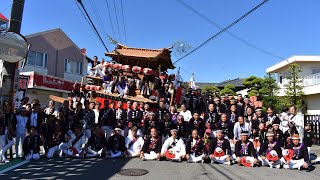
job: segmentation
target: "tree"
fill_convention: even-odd
[[[204,92],[208,92],[208,96],[209,95],[213,96],[217,91],[220,92],[220,89],[218,87],[211,85],[207,85],[203,87],[202,90]]]
[[[250,76],[249,78],[245,78],[243,81],[244,86],[249,89],[248,94],[248,96],[260,96],[259,91],[261,88],[261,84],[262,78],[261,78],[254,76]]]
[[[220,91],[220,95],[228,94],[229,95],[235,95],[236,93],[231,89],[224,87],[225,88]]]
[[[285,93],[289,100],[290,105],[294,105],[300,108],[303,106],[302,102],[302,98],[304,94],[303,89],[303,84],[302,86],[303,78],[298,74],[302,71],[299,65],[295,63],[294,63],[290,65],[287,71],[288,72],[286,78],[288,83],[283,86],[286,88]]]
[[[235,85],[231,84],[228,84],[223,87],[226,88],[230,89],[234,91],[236,91],[236,89]]]
[[[265,107],[272,106],[274,106],[276,111],[279,112],[281,111],[282,106],[279,106],[279,99],[277,96],[278,90],[279,92],[279,87],[276,82],[276,80],[272,74],[268,73],[261,82],[261,88],[259,91],[260,95],[262,98],[263,103]]]

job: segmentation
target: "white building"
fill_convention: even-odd
[[[295,63],[300,65],[302,71],[299,75],[303,77],[303,81],[302,86],[303,84],[304,98],[304,102],[307,106],[307,114],[320,114],[320,56],[293,56],[279,63],[267,68],[267,73],[275,73],[277,82],[280,89],[278,95],[283,97],[285,94],[285,87],[284,85],[288,83],[286,78],[287,70],[290,64]]]

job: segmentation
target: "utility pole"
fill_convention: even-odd
[[[0,86],[1,90],[0,95],[2,97],[2,101],[1,106],[3,105],[4,100],[5,100],[9,102],[13,102],[14,88],[14,81],[17,77],[18,63],[11,63],[3,61],[2,74],[1,73],[2,78],[1,79]],[[13,1],[10,20],[10,26],[9,30],[14,32],[16,33],[20,33],[22,21],[25,0],[13,0]]]

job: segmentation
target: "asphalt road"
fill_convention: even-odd
[[[62,159],[60,158],[48,160],[44,158],[38,161],[32,161],[15,169],[3,175],[0,175],[0,180],[11,179],[84,179],[88,180],[113,179],[136,179],[134,180],[145,179],[159,180],[168,179],[184,179],[182,180],[207,179],[232,180],[239,179],[253,179],[257,180],[264,179],[290,179],[294,178],[295,180],[304,179],[319,179],[320,175],[320,165],[318,164],[314,165],[314,169],[310,172],[294,170],[276,169],[271,169],[266,167],[254,168],[239,167],[238,165],[234,165],[230,166],[226,165],[194,163],[188,163],[184,162],[180,163],[176,162],[142,161],[139,159],[100,159],[96,158],[90,159]],[[128,168],[139,168],[148,170],[150,172],[143,176],[130,177],[118,174],[119,170]]]

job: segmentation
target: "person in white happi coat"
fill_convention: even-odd
[[[20,114],[16,116],[17,121],[16,128],[16,141],[15,145],[16,155],[17,157],[21,156],[22,152],[21,154],[22,145],[26,136],[26,132],[27,124],[29,119],[26,115],[26,108],[22,107],[20,110]]]
[[[164,143],[161,150],[161,157],[165,157],[167,160],[178,161],[180,162],[185,156],[186,154],[185,144],[181,138],[177,137],[177,134],[178,130],[176,129],[172,129],[171,132],[171,137],[168,138]]]
[[[133,126],[131,129],[131,135],[127,136],[125,141],[125,145],[127,149],[126,156],[129,157],[135,157],[139,156],[144,143],[144,141],[142,137],[138,135],[137,134],[137,127]]]
[[[86,140],[84,133],[82,132],[80,126],[82,125],[76,125],[74,128],[74,133],[71,131],[68,132],[68,136],[71,136],[67,138],[67,142],[60,145],[60,148],[67,157],[80,157],[82,150],[85,146]],[[71,140],[71,145],[70,143]]]
[[[99,75],[101,77],[105,76],[105,74],[104,69],[105,71],[104,64],[105,60],[102,58],[100,63],[93,67],[92,68],[93,72],[94,70],[94,76],[98,76]]]
[[[289,122],[293,123],[296,127],[297,130],[300,137],[301,142],[303,138],[304,122],[303,116],[302,116],[299,114],[297,114],[296,108],[295,106],[291,106],[289,109],[289,114],[290,112],[289,118]]]

